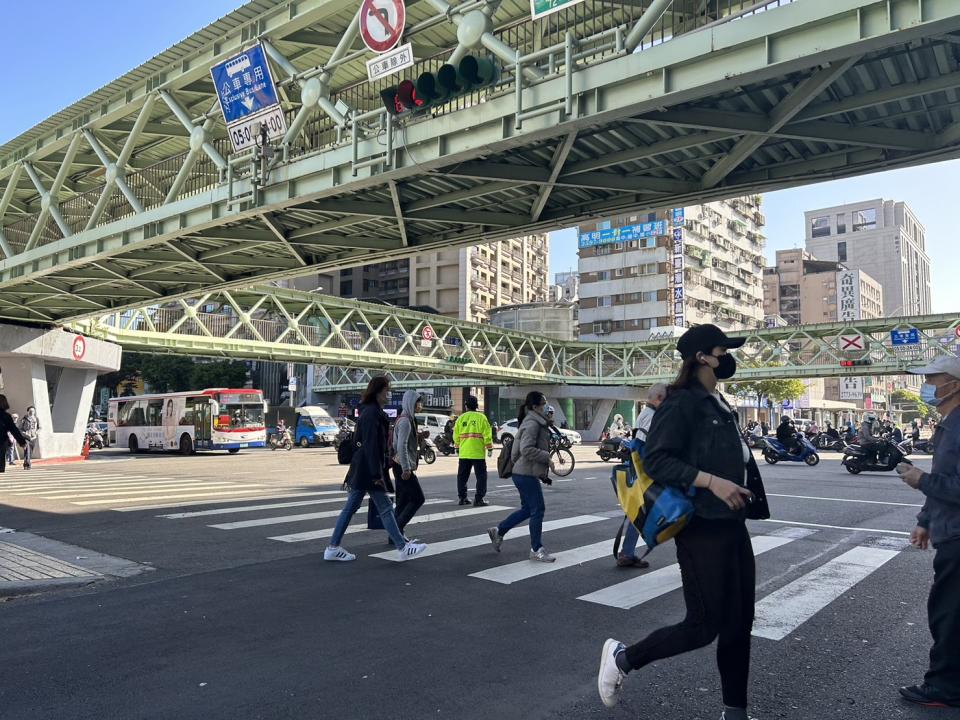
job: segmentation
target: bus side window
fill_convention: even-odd
[[[194,412],[193,407],[188,405],[185,409],[183,418],[180,421],[180,425],[194,425]]]
[[[116,404],[116,418],[115,422],[116,426],[121,427],[127,425],[127,422],[131,407],[134,403],[129,401],[121,402]]]
[[[163,426],[163,410],[164,400],[153,400],[148,402],[147,413],[147,425],[152,426]]]
[[[129,418],[125,424],[133,426],[142,426],[146,425],[145,411],[146,407],[146,403],[143,401],[138,401],[129,404],[132,405],[128,418]]]

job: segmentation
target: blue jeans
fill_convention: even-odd
[[[522,507],[514,512],[498,525],[497,529],[500,536],[504,536],[507,532],[525,520],[529,518],[529,530],[532,550],[537,552],[541,547],[542,524],[545,511],[545,505],[540,480],[532,476],[526,475],[513,474],[512,479],[520,494]]]
[[[636,557],[636,548],[639,538],[639,532],[631,521],[625,517],[624,522],[624,528],[623,543],[619,552],[627,557]]]
[[[376,490],[369,493],[378,511],[384,527],[394,545],[398,548],[403,548],[406,541],[397,524],[392,504],[384,490]],[[353,516],[361,506],[366,494],[366,490],[351,488],[345,506],[339,516],[329,545],[335,547],[339,545]]]

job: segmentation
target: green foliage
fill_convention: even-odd
[[[192,389],[201,389],[213,387],[236,388],[243,388],[247,379],[247,367],[242,361],[217,361],[208,363],[197,363],[193,365],[192,376]]]
[[[769,399],[772,403],[777,404],[787,400],[796,400],[806,392],[806,386],[801,380],[786,378],[782,379],[747,380],[732,382],[726,384],[728,391],[740,397],[756,398],[759,406],[764,407],[764,400]],[[760,367],[755,365],[746,365],[746,367]],[[776,367],[780,365],[767,365],[766,367]]]
[[[198,362],[192,358],[174,355],[135,353],[124,353],[118,372],[102,375],[98,382],[101,386],[111,388],[111,392],[119,385],[131,385],[139,376],[156,393],[176,392],[217,387],[242,388],[246,384],[247,370],[244,362],[227,360],[210,362]],[[129,394],[122,389],[120,394]]]
[[[923,403],[918,393],[913,392],[905,389],[898,389],[891,394],[890,399],[892,405],[902,406],[902,417],[903,421],[908,422],[914,419],[926,419],[929,415],[931,411],[930,407]]]

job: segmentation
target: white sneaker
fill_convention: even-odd
[[[530,552],[530,561],[549,563],[555,562],[556,558],[548,553],[542,545],[539,550]]]
[[[349,552],[338,546],[328,546],[324,552],[324,561],[334,561],[347,562],[356,560],[356,555]]]
[[[625,674],[621,672],[616,663],[616,654],[625,646],[615,639],[607,639],[603,647],[598,677],[598,691],[603,704],[608,708],[613,708],[618,704],[620,692]]]
[[[422,553],[427,549],[427,545],[423,543],[408,542],[404,547],[398,550],[399,558],[402,561],[410,559]]]

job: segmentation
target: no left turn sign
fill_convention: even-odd
[[[435,337],[433,328],[429,325],[425,325],[422,329],[422,339],[425,341],[432,341]]]
[[[361,36],[366,46],[371,50],[378,53],[386,52],[398,44],[405,27],[405,9],[404,0],[363,0],[359,18],[359,28]]]

